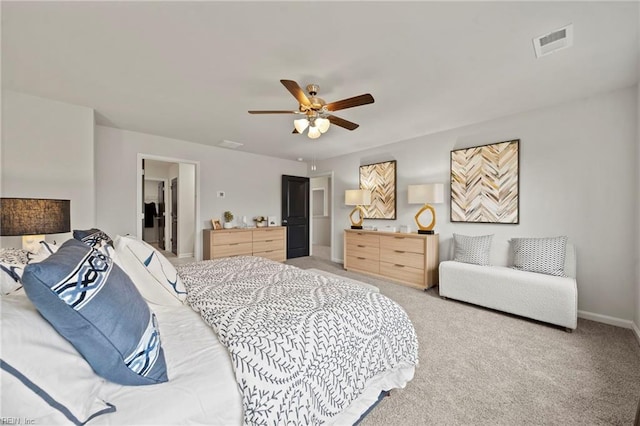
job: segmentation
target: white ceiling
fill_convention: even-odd
[[[239,150],[290,159],[327,158],[508,115],[635,84],[638,77],[638,2],[369,2],[12,2],[2,1],[2,87],[96,109],[98,124],[212,145],[228,140],[244,143]],[[293,115],[248,115],[247,109],[297,109],[297,102],[278,80],[293,79],[303,87],[312,82],[320,85],[319,96],[329,102],[370,92],[376,103],[334,113],[361,126],[353,132],[334,126],[315,142],[303,135],[291,135]],[[574,47],[536,60],[532,38],[569,24],[574,23]]]

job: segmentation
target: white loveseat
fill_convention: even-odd
[[[454,261],[441,262],[439,268],[439,293],[441,297],[454,299],[506,312],[565,327],[568,332],[577,328],[577,292],[575,247],[567,243],[564,271],[566,276],[562,277],[533,272],[518,270],[505,266],[484,266]],[[503,261],[506,265],[509,261]]]

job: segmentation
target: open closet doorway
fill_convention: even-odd
[[[147,242],[159,250],[173,263],[179,263],[201,259],[200,245],[201,240],[197,227],[199,220],[199,208],[198,163],[177,159],[138,154],[140,182],[138,186],[138,205],[141,210],[138,222],[138,237]]]
[[[333,172],[315,176],[310,178],[311,235],[311,255],[329,261],[333,261],[332,251],[333,227],[333,207],[332,203],[333,193]]]

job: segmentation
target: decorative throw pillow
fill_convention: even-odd
[[[540,273],[557,276],[565,276],[564,269],[566,252],[567,236],[561,236],[559,237],[535,238],[515,238],[511,239],[511,244],[513,252],[513,268],[520,270]]]
[[[59,246],[55,244],[51,244],[45,241],[40,241],[40,249],[37,253],[33,254],[34,253],[28,253],[29,259],[27,263],[37,263],[43,261],[58,250]]]
[[[29,260],[29,252],[23,249],[9,248],[0,248],[0,290],[1,294],[9,294],[21,288],[22,287],[21,280],[24,268]]]
[[[28,296],[44,318],[81,353],[97,374],[116,383],[126,385],[148,385],[167,381],[167,371],[156,318],[129,278],[109,257],[74,239],[70,239],[63,244],[58,251],[40,263],[30,264],[24,270],[23,285]]]
[[[490,251],[493,234],[482,236],[467,236],[453,233],[455,247],[454,256],[455,261],[486,266],[490,264]]]
[[[45,259],[57,250],[57,246],[48,243],[44,241],[40,241],[41,249],[35,254],[23,249],[11,248],[0,248],[0,294],[9,294],[21,288],[22,288],[22,277],[24,269],[28,263],[34,263],[39,262]]]
[[[105,380],[97,375],[71,344],[62,337],[39,313],[22,291],[8,296],[1,298],[2,324],[1,342],[2,350],[0,367],[3,371],[2,392],[2,415],[8,417],[22,417],[39,418],[54,410],[60,411],[72,424],[83,424],[95,416],[115,411],[113,406],[105,402],[98,396]],[[33,400],[35,404],[25,405],[27,400]],[[46,403],[38,403],[38,398],[42,399]]]
[[[117,254],[125,272],[130,276],[144,297],[150,302],[162,305],[176,305],[185,303],[187,294],[186,289],[175,268],[160,252],[145,242],[132,236],[117,236],[115,244]]]
[[[109,245],[112,247],[114,246],[113,241],[106,233],[101,230],[96,228],[94,228],[87,230],[73,230],[73,237],[78,240],[94,248],[98,248],[104,245]]]

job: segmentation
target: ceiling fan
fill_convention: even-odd
[[[251,114],[300,114],[306,116],[302,118],[294,120],[294,128],[293,133],[301,133],[308,127],[308,136],[313,139],[318,138],[320,135],[328,130],[330,123],[344,128],[348,130],[355,130],[359,125],[331,114],[331,112],[363,105],[373,103],[374,99],[371,94],[365,94],[329,103],[316,96],[320,86],[313,84],[305,86],[309,96],[306,95],[297,82],[290,80],[279,80],[297,100],[299,104],[298,110],[247,111]]]

